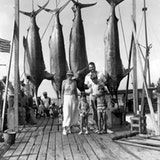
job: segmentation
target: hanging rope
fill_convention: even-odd
[[[125,48],[127,59],[129,60],[127,47],[125,37],[123,25],[121,16],[120,7],[118,6],[119,15],[120,19],[120,21],[122,32],[123,37],[124,41]]]
[[[144,16],[142,15],[141,19],[140,26],[137,33],[137,38],[139,38],[141,32],[140,32],[142,28],[142,24],[144,20]]]
[[[42,40],[50,24],[52,19],[53,19],[54,15],[53,13],[50,19],[44,32],[41,38],[41,40]]]
[[[60,0],[56,0],[56,9],[60,3]]]
[[[32,10],[34,10],[34,0],[32,0]]]
[[[54,15],[53,13],[50,19],[44,32],[42,35],[41,40],[42,40],[51,22],[54,16]],[[56,0],[56,8],[57,8],[60,2],[60,0],[58,1]]]

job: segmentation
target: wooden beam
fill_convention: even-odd
[[[10,58],[8,68],[7,77],[5,85],[4,100],[3,101],[2,116],[2,123],[1,128],[3,132],[4,129],[4,122],[5,114],[7,98],[8,87],[9,81],[10,72],[12,59],[13,55],[13,46],[14,36],[14,32],[13,30],[13,35],[11,48],[10,53]]]
[[[14,101],[15,117],[15,131],[18,131],[18,98],[19,84],[18,86],[19,78],[18,80],[19,76],[18,73],[19,75],[19,0],[15,0],[15,54],[14,69]]]
[[[138,87],[137,82],[137,55],[135,43],[135,39],[134,39],[132,51],[133,52],[132,56],[133,54],[133,106],[134,114],[137,114],[138,106],[138,98],[137,85]],[[133,20],[133,22],[136,29],[136,0],[132,0],[132,8],[133,16],[132,14]]]
[[[158,92],[157,94],[157,108],[158,116],[157,114],[158,120],[158,124],[159,134],[160,136],[160,94]]]
[[[145,0],[144,1],[144,6],[142,10],[143,10],[144,14],[144,21],[145,35],[145,39],[146,47],[145,45],[146,50],[145,61],[144,67],[144,71],[143,75],[144,73],[144,77],[146,80],[147,74],[147,70],[148,72],[148,77],[149,87],[151,84],[150,76],[149,65],[149,52],[148,39],[147,30],[147,26],[146,11],[147,11],[146,4]],[[143,88],[142,96],[141,105],[141,112],[142,110],[141,115],[144,116],[145,116],[145,111],[144,100],[145,92],[144,87],[144,83],[142,88]]]

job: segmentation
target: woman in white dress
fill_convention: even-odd
[[[62,89],[61,94],[63,105],[63,124],[62,122],[63,130],[63,135],[67,135],[67,133],[71,133],[71,132],[70,128],[74,125],[78,123],[78,100],[77,87],[77,83],[75,79],[73,79],[73,72],[69,70],[67,73],[67,79],[65,79],[62,83]]]

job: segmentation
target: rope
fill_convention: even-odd
[[[34,10],[34,0],[32,0],[32,10]]]
[[[42,40],[49,26],[52,19],[54,15],[53,13],[50,19],[44,32],[42,35],[41,40]],[[60,0],[58,1],[56,0],[56,9],[60,3]]]
[[[137,38],[139,38],[141,29],[142,27],[142,23],[144,19],[144,18],[143,14],[142,16],[139,29],[137,33]]]
[[[118,8],[120,20],[122,32],[123,37],[124,41],[125,48],[127,59],[129,60],[127,48],[125,37],[123,25],[121,16],[120,7],[118,5]]]
[[[53,13],[50,19],[44,32],[41,38],[41,40],[42,40],[49,26],[54,15]]]

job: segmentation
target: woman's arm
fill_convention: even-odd
[[[63,103],[64,92],[65,84],[65,79],[62,83],[61,92],[61,101],[63,105]]]

